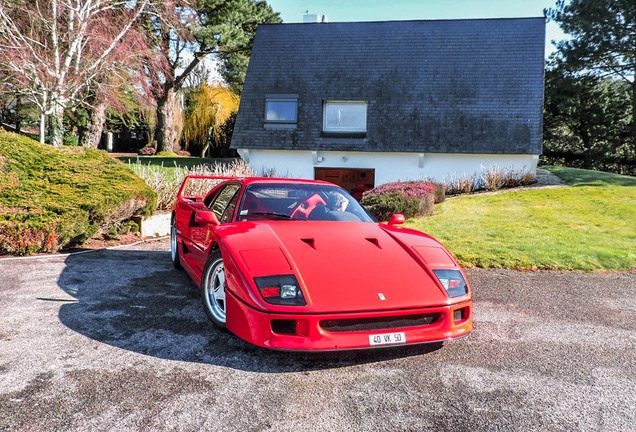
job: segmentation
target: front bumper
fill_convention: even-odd
[[[472,299],[454,305],[399,310],[314,314],[286,314],[265,312],[249,306],[227,291],[226,306],[228,320],[227,325],[228,329],[246,341],[262,347],[284,350],[343,350],[403,345],[444,341],[463,337],[472,331]],[[335,331],[326,331],[325,321],[355,323],[382,322],[383,320],[396,324],[380,329],[363,329],[366,325],[340,328]],[[372,345],[369,336],[397,333],[404,333],[405,340],[395,343]],[[409,320],[409,316],[434,316],[432,322],[418,326],[414,320]],[[397,318],[404,318],[411,323],[406,326],[400,326],[403,320]]]

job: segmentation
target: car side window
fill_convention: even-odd
[[[215,214],[221,223],[225,223],[230,221],[233,214],[233,209],[235,208],[238,197],[238,192],[241,186],[237,184],[229,184],[223,188],[223,189],[217,196],[210,206],[210,208]],[[227,211],[230,206],[233,208],[229,211]],[[231,206],[233,201],[233,206]],[[227,214],[227,217],[224,215]]]
[[[220,223],[227,223],[232,222],[232,218],[235,212],[235,211],[238,201],[239,194],[238,190],[237,190],[225,210],[220,220]]]

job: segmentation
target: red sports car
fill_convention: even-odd
[[[394,215],[387,224],[379,223],[344,190],[333,184],[321,181],[259,178],[240,178],[188,176],[180,188],[172,217],[171,252],[173,263],[178,268],[183,267],[200,288],[205,311],[213,323],[256,345],[284,350],[335,350],[445,341],[465,336],[472,330],[472,304],[470,287],[462,270],[450,253],[432,237],[419,231],[396,226],[404,222],[403,215]],[[218,181],[206,195],[188,191],[196,181]]]

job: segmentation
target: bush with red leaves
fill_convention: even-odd
[[[156,149],[152,147],[145,147],[141,149],[140,149],[138,153],[140,155],[153,155],[156,153]]]
[[[388,220],[392,214],[403,214],[406,218],[432,215],[434,203],[442,202],[445,199],[444,186],[430,182],[424,181],[410,181],[406,182],[397,182],[384,184],[364,193],[361,203],[378,219],[384,221]]]

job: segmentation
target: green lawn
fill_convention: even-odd
[[[601,172],[558,167],[544,167],[568,182],[572,187],[518,191],[492,195],[479,195],[456,197],[436,206],[433,217],[407,221],[407,226],[429,233],[440,241],[467,267],[480,267],[536,269],[615,270],[636,269],[636,178]]]
[[[116,158],[127,164],[136,164],[138,160],[142,165],[161,166],[168,168],[173,168],[176,166],[183,168],[189,168],[207,163],[213,163],[216,159],[196,157],[170,157],[148,156],[123,156]]]

